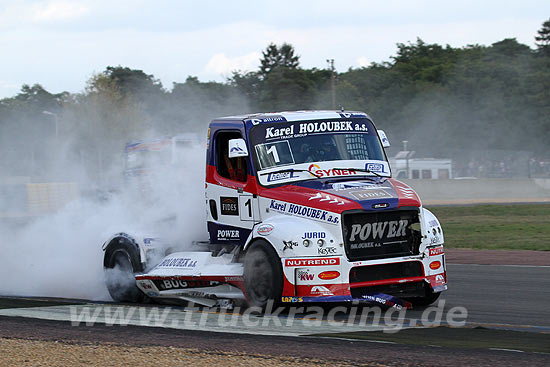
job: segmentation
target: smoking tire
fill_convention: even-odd
[[[139,259],[139,255],[135,246],[125,239],[115,239],[106,249],[104,260],[105,280],[107,288],[114,301],[121,302],[130,302],[135,303],[144,301],[145,296],[136,285],[134,274],[143,271],[142,265]]]
[[[245,290],[249,306],[256,307],[265,308],[271,299],[276,304],[281,298],[283,283],[283,276],[280,258],[269,243],[263,240],[258,240],[247,250],[244,261],[244,272]]]

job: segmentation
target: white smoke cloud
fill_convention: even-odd
[[[5,280],[0,284],[0,295],[57,297],[96,300],[110,300],[104,281],[102,244],[112,234],[122,232],[159,236],[184,246],[188,245],[194,240],[207,239],[205,219],[204,196],[204,148],[194,148],[184,151],[183,170],[172,170],[155,176],[150,183],[154,193],[145,195],[135,184],[119,188],[113,193],[104,193],[73,202],[57,213],[38,217],[25,224],[15,225],[0,221],[0,231],[3,243],[2,260],[0,264],[0,278]]]

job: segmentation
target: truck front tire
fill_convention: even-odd
[[[263,240],[258,240],[250,246],[246,253],[244,261],[244,271],[245,291],[249,306],[265,308],[270,300],[275,303],[280,302],[283,285],[283,276],[280,258],[269,243]]]
[[[438,299],[442,292],[436,293],[433,292],[430,286],[426,285],[425,284],[426,291],[426,295],[423,297],[416,297],[406,298],[407,301],[411,302],[411,303],[414,307],[418,307],[427,306],[433,303]]]
[[[107,248],[105,252],[104,262],[105,278],[107,288],[114,301],[121,302],[130,302],[134,303],[141,302],[146,298],[136,285],[135,277],[135,273],[142,272],[143,268],[139,259],[139,255],[136,248],[126,239],[115,239]]]

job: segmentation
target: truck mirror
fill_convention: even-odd
[[[382,130],[377,130],[378,135],[381,141],[384,148],[389,147],[390,147],[390,143],[384,131]]]
[[[240,138],[238,139],[230,139],[229,142],[229,158],[245,157],[248,156],[248,151],[244,139]]]

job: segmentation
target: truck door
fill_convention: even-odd
[[[254,192],[249,191],[248,178],[251,163],[250,155],[236,158],[229,158],[229,140],[243,138],[240,131],[216,131],[211,141],[212,146],[209,152],[212,156],[210,162],[214,162],[214,167],[207,167],[207,178],[206,195],[208,203],[208,229],[211,243],[224,244],[244,244],[259,216],[258,200]]]

